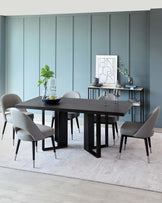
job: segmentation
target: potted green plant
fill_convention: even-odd
[[[133,85],[133,78],[131,77],[130,76],[126,67],[125,66],[124,62],[122,61],[121,60],[118,68],[118,70],[119,72],[128,79],[128,83],[129,85]]]
[[[49,69],[51,68],[47,65],[44,65],[46,66],[41,68],[41,73],[40,77],[41,77],[43,78],[38,81],[38,85],[39,87],[42,83],[44,87],[44,94],[41,96],[44,98],[46,98],[47,94],[47,87],[48,81],[49,79],[54,77],[54,72]]]

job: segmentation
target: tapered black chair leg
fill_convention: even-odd
[[[105,127],[105,144],[107,148],[109,144],[108,130],[108,124],[106,122]]]
[[[151,140],[150,136],[149,138],[148,136],[148,142],[150,150],[150,153],[152,153]]]
[[[115,144],[115,125],[113,123],[112,126],[113,138],[114,146]]]
[[[127,140],[127,136],[125,136],[124,147],[124,151],[126,148]]]
[[[35,168],[35,141],[32,141],[32,152],[33,164],[33,168]]]
[[[6,120],[4,123],[2,134],[1,140],[2,139],[3,139],[4,134],[7,122]]]
[[[55,157],[56,158],[57,158],[56,155],[55,143],[54,136],[52,134],[51,138],[53,149]]]
[[[15,129],[13,127],[13,145],[14,147],[15,139]]]
[[[147,138],[144,139],[146,151],[147,159],[148,163],[150,163],[149,154],[148,143]]]
[[[54,124],[55,118],[56,117],[52,117],[51,127],[52,129]]]
[[[16,149],[15,156],[15,162],[17,157],[17,156],[20,144],[21,140],[19,138],[18,140]]]
[[[73,141],[73,119],[71,119],[71,138]]]
[[[76,121],[79,132],[80,134],[80,130],[78,117],[76,117]]]
[[[117,122],[115,122],[116,133],[117,132],[118,134],[118,129]]]
[[[122,148],[124,139],[124,135],[121,135],[120,143],[119,152],[119,158],[120,160]]]
[[[36,152],[38,152],[38,141],[35,142],[36,148]]]

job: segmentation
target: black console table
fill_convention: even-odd
[[[116,89],[117,90],[123,91],[127,91],[128,93],[128,100],[129,100],[133,102],[133,106],[132,105],[131,112],[131,120],[134,121],[134,109],[133,107],[138,107],[140,108],[140,122],[144,122],[145,118],[144,117],[144,88],[140,87],[137,87],[133,89],[122,87],[108,87],[104,86],[100,87],[93,86],[89,86],[88,89],[88,99],[95,99],[101,95],[101,91],[105,91],[105,95],[107,90],[109,92],[110,92]],[[135,98],[136,94],[139,94],[139,101],[135,101]]]

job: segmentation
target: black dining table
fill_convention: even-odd
[[[84,149],[93,155],[98,158],[101,157],[101,148],[109,145],[107,140],[108,134],[108,127],[105,128],[105,140],[106,140],[104,145],[101,144],[101,129],[100,116],[105,115],[107,120],[109,115],[124,116],[130,109],[133,103],[129,101],[118,101],[96,100],[87,99],[73,98],[61,98],[60,102],[56,105],[46,104],[42,101],[42,97],[41,96],[23,102],[16,105],[16,108],[29,109],[42,110],[42,124],[45,125],[45,111],[55,111],[55,139],[57,143],[57,148],[61,148],[68,147],[68,129],[67,112],[76,112],[84,114]],[[95,140],[94,125],[94,115],[96,115],[96,138]],[[42,143],[42,150],[50,150],[50,147],[45,147],[45,140]]]

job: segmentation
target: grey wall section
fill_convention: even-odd
[[[3,39],[5,39],[4,35],[5,37],[5,17],[0,16],[0,96],[4,94],[5,92],[5,40]]]
[[[151,112],[157,105],[160,105],[162,108],[162,93],[161,89],[162,85],[162,9],[157,9],[159,10],[152,10],[150,14],[150,105]],[[158,122],[158,126],[161,127],[162,127],[162,114],[161,112],[160,117]]]
[[[136,85],[141,85],[148,89],[149,74],[147,48],[148,50],[148,38],[149,32],[148,28],[149,12],[142,12],[130,12],[110,13],[58,15],[36,16],[6,17],[6,64],[7,86],[7,92],[16,92],[25,99],[28,99],[40,95],[42,90],[37,87],[37,83],[39,79],[41,67],[46,64],[50,66],[55,72],[57,83],[57,94],[60,96],[67,91],[75,90],[80,92],[82,98],[87,98],[87,88],[95,75],[95,71],[96,55],[104,55],[111,54],[118,55],[119,59],[123,61],[134,79]],[[119,74],[119,80],[122,85],[126,84],[127,80]],[[128,95],[123,93],[122,92],[121,100],[128,99]],[[147,105],[149,107],[149,100],[148,91],[146,91]],[[18,84],[14,81],[17,74],[19,78]],[[129,115],[124,119],[130,119],[130,115]],[[17,53],[17,57],[15,58],[15,53]]]

